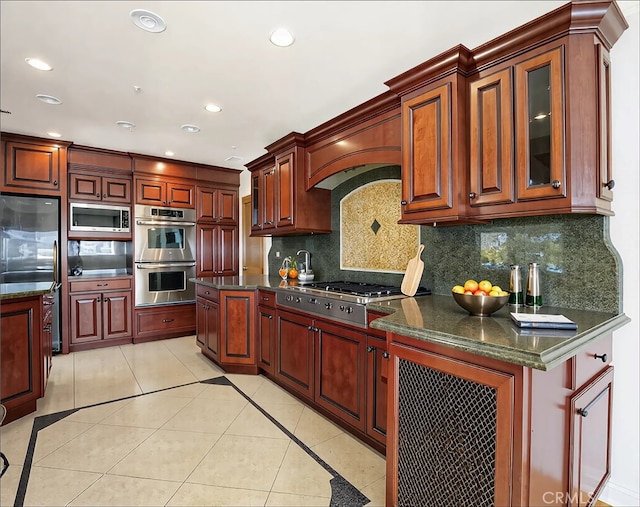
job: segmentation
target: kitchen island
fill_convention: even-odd
[[[219,355],[228,341],[220,331],[226,319],[226,330],[241,331],[244,354],[231,354],[226,357],[251,357],[251,372],[262,372],[330,417],[324,407],[350,406],[343,397],[338,404],[323,391],[326,378],[341,378],[348,393],[352,384],[344,373],[322,374],[332,355],[348,357],[350,348],[342,346],[342,338],[369,352],[380,346],[382,366],[377,368],[370,353],[362,383],[367,385],[364,405],[374,402],[359,418],[341,417],[351,428],[369,428],[366,414],[378,414],[376,406],[384,405],[386,442],[387,505],[592,505],[610,476],[610,446],[613,379],[612,332],[630,321],[626,315],[564,308],[542,307],[537,313],[562,314],[577,323],[577,331],[529,330],[519,328],[511,321],[509,304],[489,317],[473,317],[457,305],[449,294],[395,299],[367,304],[369,326],[358,334],[348,327],[337,327],[277,304],[277,294],[305,295],[278,279],[256,276],[194,279],[199,295],[215,299],[224,293],[243,311],[220,312],[209,324]],[[296,365],[313,363],[313,367],[292,372],[286,371],[289,350],[295,348]],[[351,372],[354,377],[360,374],[355,360]],[[198,313],[199,333],[205,313]],[[249,322],[240,326],[229,317]],[[380,399],[380,386],[384,386],[384,404]],[[534,312],[529,308],[519,307],[519,312]],[[373,443],[364,430],[364,442]]]
[[[56,287],[53,282],[0,283],[0,400],[7,410],[4,425],[36,410],[37,399],[43,397],[52,363],[52,308],[54,300],[53,293]]]

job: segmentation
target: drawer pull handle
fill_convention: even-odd
[[[174,319],[163,319],[162,322],[165,323],[169,323],[174,321]]]
[[[108,283],[103,283],[105,284],[96,284],[97,287],[105,287],[109,285]]]
[[[270,298],[268,297],[262,297],[262,300],[265,301],[270,301]]]
[[[605,364],[607,361],[607,355],[606,353],[599,355],[594,353],[593,357],[595,358],[593,359],[601,359]]]

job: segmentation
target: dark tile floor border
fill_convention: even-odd
[[[367,504],[370,500],[298,438],[286,428],[238,387],[226,377],[221,376],[153,391],[88,405],[81,407],[42,416],[37,416],[34,420],[27,451],[13,507],[23,507],[25,499],[39,431],[48,427],[80,410],[91,408],[129,399],[135,398],[199,383],[214,385],[222,385],[232,387],[273,424],[329,473],[333,477],[330,481],[332,494],[329,507],[361,507]]]

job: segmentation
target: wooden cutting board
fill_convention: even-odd
[[[420,258],[421,254],[424,249],[424,245],[420,244],[416,256],[409,261],[405,273],[401,286],[401,292],[406,295],[411,297],[415,295],[424,269],[424,263]]]

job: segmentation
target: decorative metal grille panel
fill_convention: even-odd
[[[459,378],[403,359],[399,359],[399,396],[398,489],[398,503],[402,506],[475,507],[494,506],[494,493],[496,442],[497,393],[494,388]]]

